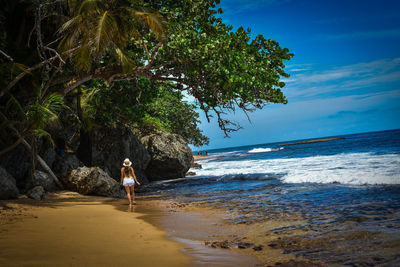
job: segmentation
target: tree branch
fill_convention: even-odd
[[[60,189],[63,189],[63,185],[62,184],[57,177],[52,171],[45,161],[38,155],[37,154],[37,158],[40,164],[50,175],[54,180],[57,185],[58,185]],[[19,139],[22,138],[22,142],[25,147],[30,151],[32,150],[32,148],[29,144],[19,132],[18,130],[11,125],[8,125],[8,127],[14,131],[16,131],[15,132],[19,138]],[[0,114],[2,118],[6,121],[8,121],[8,119],[0,110]]]
[[[26,75],[32,72],[33,71],[38,69],[46,65],[47,62],[52,61],[60,57],[56,55],[33,66],[34,67],[29,68],[25,71],[22,72],[12,81],[4,88],[0,91],[0,98],[9,90],[22,79]],[[86,45],[73,48],[63,53],[67,55],[74,52],[79,49],[87,46],[91,44],[86,44]]]
[[[0,54],[7,58],[9,61],[14,62],[13,58],[8,55],[0,49]]]

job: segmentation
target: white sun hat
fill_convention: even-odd
[[[127,167],[125,166],[131,166],[132,164],[132,162],[128,159],[130,158],[126,158],[123,163],[123,166]]]

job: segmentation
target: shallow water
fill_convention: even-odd
[[[319,263],[325,264],[374,265],[379,264],[391,266],[400,263],[400,130],[344,136],[346,138],[327,142],[282,147],[277,144],[266,144],[209,151],[209,158],[197,161],[202,165],[202,169],[191,169],[198,174],[188,179],[155,183],[147,186],[143,194],[156,198],[169,199],[224,209],[232,215],[226,221],[231,224],[266,224],[271,221],[283,221],[285,226],[268,230],[264,235],[273,234],[280,237],[269,246],[283,249],[285,253],[300,255]]]

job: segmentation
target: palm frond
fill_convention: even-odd
[[[77,51],[74,57],[75,62],[78,70],[84,70],[89,71],[91,67],[91,64],[92,60],[90,50],[92,49],[89,47],[83,47]]]
[[[115,19],[112,13],[108,11],[105,11],[99,18],[98,24],[97,27],[96,44],[97,52],[103,51],[106,46],[114,41],[114,36],[118,31],[118,27],[116,23]]]
[[[18,70],[24,72],[28,74],[32,74],[31,73],[29,69],[26,65],[19,63],[14,63],[13,61],[12,66],[12,73],[14,73],[14,70]]]
[[[75,14],[78,9],[80,5],[81,0],[68,0],[68,5],[70,13],[71,14]]]
[[[85,91],[87,90],[82,90],[81,93],[81,102],[82,106],[84,106],[93,100],[93,98],[97,93],[101,91],[101,89],[97,87],[96,87],[89,92]]]
[[[58,46],[58,50],[61,54],[73,48],[78,44],[80,43],[82,44],[86,43],[86,38],[82,38],[82,36],[80,33],[84,29],[80,29],[83,27],[79,24],[81,23],[81,19],[79,19],[80,20],[76,22],[76,25],[70,25],[67,31],[67,29],[66,28],[65,32],[61,32],[59,33],[64,34],[64,36],[61,40]],[[75,19],[78,19],[78,18],[75,17]]]
[[[37,101],[27,107],[27,118],[36,129],[41,128],[41,129],[46,127],[46,125],[52,124],[59,125],[59,119],[57,113],[60,112],[65,105],[62,96],[56,93],[51,94],[41,103]]]
[[[104,5],[104,1],[100,0],[84,0],[79,7],[79,8],[75,14],[81,14],[87,16],[101,13],[101,10],[104,10],[105,6]]]
[[[82,122],[82,127],[87,131],[91,131],[92,129],[96,129],[101,128],[101,125],[97,124],[85,111],[82,115],[82,119],[81,124]]]
[[[127,46],[130,41],[135,40],[139,40],[142,45],[147,55],[149,55],[148,47],[142,36],[141,32],[142,28],[147,28],[151,30],[159,40],[165,40],[167,28],[165,20],[160,14],[141,11],[136,10],[128,6],[126,2],[114,0],[94,0],[72,1],[68,1],[73,12],[71,12],[72,18],[61,27],[59,33],[64,35],[58,47],[60,52],[64,52],[76,47],[83,46],[79,49],[76,49],[73,55],[67,55],[74,57],[75,67],[79,70],[90,70],[93,59],[101,57],[111,52],[115,58],[121,65],[125,73],[131,71],[135,65],[134,62],[127,54]]]
[[[63,33],[75,29],[82,20],[80,15],[76,15],[78,16],[73,17],[67,21],[59,28],[58,33]]]
[[[50,134],[46,131],[42,129],[38,128],[36,129],[35,129],[31,132],[36,136],[40,138],[43,137],[49,138],[47,139],[50,141],[54,148],[55,144],[55,143]]]
[[[139,23],[144,26],[145,26],[149,27],[156,36],[157,38],[161,40],[165,40],[166,36],[166,32],[167,28],[166,23],[164,19],[160,14],[147,12],[138,11],[133,9],[129,9],[131,16]]]
[[[63,96],[57,93],[52,93],[54,94],[50,94],[43,102],[42,105],[51,111],[51,112],[56,113],[60,112],[65,106]]]
[[[128,56],[119,48],[118,47],[115,49],[115,53],[118,60],[121,65],[123,72],[127,73],[131,71],[132,71],[135,66],[134,61]]]

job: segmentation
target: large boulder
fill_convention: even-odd
[[[124,198],[125,196],[124,190],[120,188],[120,184],[113,179],[104,171],[98,167],[80,167],[71,172],[69,176],[64,178],[63,181],[67,188],[78,193],[86,195],[95,195],[111,197]]]
[[[26,180],[26,178],[29,174],[30,166],[31,166],[30,161],[30,154],[22,144],[20,144],[12,150],[8,152],[4,155],[0,157],[0,165],[4,167],[7,171],[16,181],[17,187],[24,188]]]
[[[32,181],[27,184],[29,184],[28,188],[36,187],[37,186],[41,186],[46,191],[54,191],[58,188],[57,187],[55,183],[54,180],[50,175],[45,172],[39,171],[40,170],[35,170],[34,175],[33,173]]]
[[[52,167],[52,166],[57,156],[56,151],[51,142],[46,138],[42,138],[38,140],[38,153],[40,156],[46,163],[51,169]],[[38,165],[37,163],[37,168],[40,170],[44,171],[39,163]]]
[[[55,161],[53,165],[53,170],[57,176],[61,179],[68,176],[72,170],[76,169],[79,167],[81,167],[85,165],[77,158],[75,154],[69,153],[67,153],[61,156],[57,155]]]
[[[181,136],[164,132],[159,133],[154,133],[150,135],[142,137],[141,140],[144,145],[151,156],[151,160],[146,169],[146,174],[150,180],[161,180],[185,177],[185,174],[189,169],[194,161],[192,151],[185,140]]]
[[[122,127],[118,128],[104,127],[102,128],[93,130],[89,133],[81,133],[81,137],[86,141],[84,143],[82,140],[77,154],[79,159],[87,166],[98,166],[104,170],[113,178],[118,181],[120,180],[122,163],[125,158],[129,158],[131,162],[139,181],[143,184],[149,183],[144,171],[151,159],[149,154],[143,145],[130,129]]]
[[[27,196],[30,198],[37,200],[42,200],[45,196],[45,189],[41,186],[35,186],[27,192]]]
[[[17,188],[15,179],[2,167],[0,167],[0,199],[7,199],[18,198],[19,193],[18,188]]]

